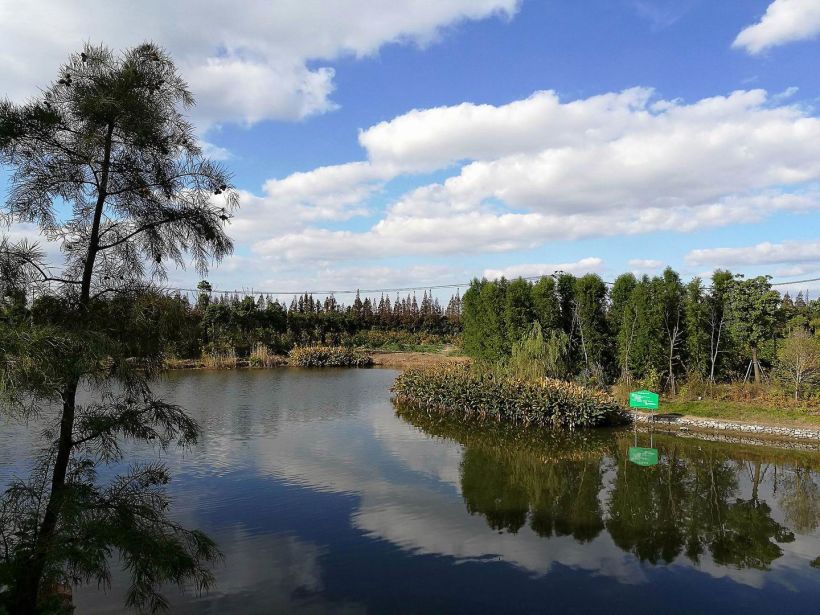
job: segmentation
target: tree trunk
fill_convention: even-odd
[[[15,601],[15,612],[28,615],[36,613],[40,585],[45,568],[48,552],[51,547],[58,521],[62,494],[73,441],[73,427],[77,384],[72,384],[63,392],[63,410],[60,427],[60,433],[51,485],[51,493],[38,536],[34,552],[29,566],[20,571],[17,581]]]
[[[73,446],[73,433],[76,405],[76,394],[79,383],[79,378],[72,378],[66,385],[62,392],[63,408],[60,425],[60,435],[58,441],[49,497],[44,516],[38,532],[34,549],[29,564],[18,575],[14,596],[15,612],[24,615],[34,615],[37,611],[38,599],[49,552],[53,543],[59,519],[67,470]],[[112,147],[113,123],[108,128],[105,141],[103,161],[96,204],[80,288],[78,310],[83,313],[88,307],[95,260],[99,247],[99,235],[101,219],[106,198]]]
[[[752,362],[753,366],[755,383],[759,385],[761,382],[761,378],[760,367],[758,359],[757,349],[756,345],[752,345],[751,349],[752,351]]]
[[[752,499],[756,506],[759,498],[759,488],[761,481],[761,462],[755,462],[752,490]]]

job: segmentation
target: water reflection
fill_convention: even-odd
[[[594,540],[605,528],[615,546],[650,564],[673,563],[682,555],[695,565],[708,553],[714,564],[740,569],[769,570],[773,562],[783,555],[783,545],[795,542],[795,533],[810,534],[820,525],[820,495],[813,471],[820,465],[814,454],[763,451],[658,435],[653,438],[660,455],[657,466],[641,467],[629,462],[628,451],[634,437],[627,432],[575,435],[523,434],[499,427],[468,426],[423,413],[399,409],[402,418],[426,432],[460,441],[464,446],[460,485],[468,513],[482,515],[491,529],[516,533],[527,524],[539,537],[571,536],[580,544]],[[783,521],[775,520],[770,502],[776,500],[782,509]],[[773,461],[764,461],[767,455],[779,458]],[[760,495],[765,486],[767,497]]]
[[[203,440],[191,451],[170,453],[165,459],[173,471],[174,514],[183,524],[211,533],[226,554],[215,591],[203,597],[169,591],[174,613],[354,612],[476,612],[565,610],[571,612],[653,610],[659,612],[728,611],[814,613],[820,596],[820,496],[817,453],[740,446],[656,436],[652,444],[659,450],[658,466],[640,467],[628,462],[628,448],[636,442],[629,431],[587,432],[571,436],[459,424],[393,408],[388,390],[395,373],[386,370],[308,371],[284,370],[178,373],[159,385],[167,397],[188,407],[204,428]],[[0,430],[0,480],[19,470],[33,429],[6,424]],[[79,613],[120,613],[127,577],[116,576],[108,595],[89,588],[76,592]],[[137,457],[151,457],[148,448],[131,451]],[[649,446],[648,436],[639,436],[639,446]]]

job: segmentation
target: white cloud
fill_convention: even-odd
[[[328,230],[311,226],[255,243],[251,247],[255,253],[294,262],[307,262],[313,260],[335,260],[433,254],[457,254],[505,252],[533,248],[553,240],[568,240],[599,236],[632,235],[662,231],[690,231],[707,227],[716,227],[762,220],[777,211],[799,211],[811,208],[820,208],[820,194],[794,195],[772,195],[730,198],[714,203],[691,207],[635,209],[615,208],[611,210],[579,214],[557,214],[456,210],[443,205],[438,214],[432,206],[412,212],[400,202],[369,230],[362,232]]]
[[[385,43],[429,44],[439,36],[442,29],[465,20],[476,20],[498,15],[510,17],[516,12],[519,0],[440,0],[434,3],[419,0],[397,3],[386,0],[341,0],[329,3],[318,0],[284,0],[230,5],[213,0],[163,2],[159,0],[115,4],[101,0],[76,1],[34,0],[22,4],[0,3],[0,76],[5,94],[20,101],[53,78],[58,64],[86,41],[103,42],[118,50],[150,39],[169,49],[191,84],[199,103],[194,113],[202,125],[229,122],[249,124],[266,119],[296,119],[333,109],[333,68],[316,64],[348,55],[363,57],[376,53]]]
[[[538,91],[528,98],[499,106],[464,103],[454,106],[412,111],[362,131],[358,139],[372,161],[392,163],[400,168],[420,170],[441,168],[460,160],[492,159],[508,155],[542,151],[546,148],[556,148],[575,145],[588,140],[602,141],[613,138],[649,119],[645,108],[653,91],[647,88],[634,88],[619,92],[563,103],[554,91]]]
[[[752,54],[757,54],[769,48],[791,42],[809,39],[820,35],[820,3],[815,0],[774,0],[769,6],[765,14],[760,21],[746,28],[740,32],[733,43],[733,47],[742,48]]]
[[[781,243],[763,242],[752,246],[732,248],[725,247],[721,248],[699,249],[691,251],[686,257],[686,262],[691,265],[711,265],[717,267],[723,267],[737,265],[803,264],[808,263],[820,263],[820,241],[785,241]]]
[[[796,212],[820,209],[820,147],[820,121],[799,106],[783,104],[783,99],[769,99],[763,90],[741,91],[693,102],[654,100],[649,89],[640,88],[563,103],[552,92],[539,92],[526,99],[499,106],[466,104],[410,112],[361,132],[360,139],[368,159],[296,174],[266,183],[266,194],[238,213],[237,230],[251,241],[254,252],[293,261],[410,255],[496,252],[532,248],[557,239],[636,234],[668,230],[683,231],[760,221],[777,212]],[[368,199],[394,177],[449,167],[455,163],[462,165],[448,179],[413,189],[392,202],[370,228],[362,231],[334,230],[322,226],[322,221],[380,212],[368,206]]]
[[[559,271],[576,275],[582,275],[588,273],[593,273],[601,271],[604,261],[597,257],[587,257],[575,262],[550,264],[523,264],[510,266],[502,269],[485,269],[483,276],[488,279],[497,279],[503,277],[510,279],[521,277],[532,277],[550,275]]]

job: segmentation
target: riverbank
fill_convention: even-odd
[[[361,351],[373,357],[373,367],[402,370],[424,367],[431,367],[455,364],[465,364],[470,362],[469,358],[453,354],[451,349],[445,349],[435,352],[403,351],[367,350]],[[250,359],[233,357],[223,357],[203,359],[166,359],[165,366],[167,370],[209,369],[237,369],[283,367],[293,365],[287,355],[268,355],[264,363],[256,362]]]
[[[732,436],[795,441],[807,441],[820,444],[820,425],[803,424],[792,421],[756,421],[730,420],[706,416],[688,415],[670,411],[669,404],[658,413],[636,412],[634,416],[639,425],[650,426],[655,429],[672,433],[683,432],[692,432],[718,434],[728,434]]]
[[[772,439],[783,441],[820,442],[820,411],[790,407],[778,408],[747,402],[707,400],[693,401],[662,400],[660,413],[666,417],[654,423],[655,429],[673,432],[707,434],[719,434],[723,437],[733,437]],[[373,367],[403,371],[412,369],[444,367],[448,365],[466,364],[470,362],[469,358],[453,354],[452,349],[448,348],[434,352],[370,350],[365,352],[373,357]],[[234,358],[230,361],[215,362],[196,359],[166,361],[166,367],[171,370],[188,369],[257,369],[289,366],[288,356],[271,354],[263,365],[247,359]],[[653,416],[648,413],[638,413],[640,424],[645,424]]]

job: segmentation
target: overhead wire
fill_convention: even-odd
[[[451,289],[456,289],[469,286],[471,282],[416,286],[410,286],[383,288],[370,288],[322,290],[282,291],[273,290],[247,289],[210,289],[209,293],[228,295],[234,294],[243,295],[289,296],[312,295],[348,295],[357,293],[370,295],[397,292],[406,292]],[[810,283],[820,281],[820,277],[790,281],[773,282],[770,286],[781,286]],[[172,292],[199,293],[204,291],[198,288],[164,287],[163,290]],[[523,276],[519,278],[527,281],[538,280],[544,277],[554,277],[557,273],[532,276]],[[615,282],[603,281],[611,287]]]

